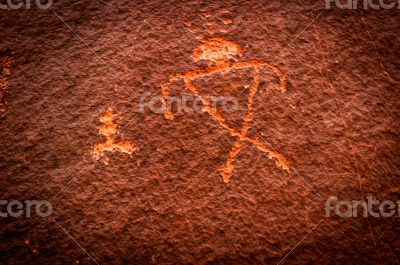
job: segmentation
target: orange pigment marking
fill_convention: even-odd
[[[103,114],[100,118],[100,120],[103,124],[99,127],[99,134],[104,135],[107,139],[102,143],[100,143],[95,146],[93,150],[93,157],[97,159],[104,155],[105,151],[112,152],[117,151],[129,154],[130,156],[134,152],[138,151],[138,148],[135,147],[128,141],[123,140],[118,142],[115,141],[116,133],[116,125],[113,120],[114,120],[114,116],[112,108],[109,108],[107,112]],[[104,163],[108,166],[108,159],[106,159]]]
[[[187,26],[190,27],[192,25],[193,21],[189,19],[186,19],[182,20],[182,23]]]
[[[223,18],[222,21],[225,25],[230,24],[233,22],[232,19],[227,18]]]
[[[232,41],[228,41],[222,38],[212,38],[207,40],[203,41],[203,43],[197,46],[193,51],[192,56],[195,61],[202,60],[206,60],[214,62],[228,59],[232,58],[236,55],[241,56],[243,52],[240,46]]]
[[[212,29],[207,29],[207,31],[206,29],[207,33],[211,35],[215,33],[216,31]]]
[[[204,19],[210,17],[212,14],[209,12],[205,12],[203,13],[202,14],[202,18]]]
[[[197,35],[196,38],[197,39],[199,40],[203,40],[204,38],[204,34],[200,33],[202,34]]]
[[[223,14],[229,13],[231,11],[227,8],[224,8],[219,11]]]
[[[11,57],[7,56],[0,56],[0,65],[1,69],[0,74],[0,112],[4,112],[5,110],[5,105],[4,98],[5,92],[8,88],[8,78],[11,73],[11,66],[13,61]]]
[[[284,74],[275,66],[267,62],[263,62],[256,60],[250,60],[242,62],[229,62],[229,59],[241,56],[243,52],[240,46],[233,42],[225,40],[221,38],[212,38],[195,47],[192,56],[195,61],[201,60],[205,60],[209,62],[208,66],[204,69],[198,70],[188,71],[182,74],[173,75],[168,82],[161,84],[163,104],[165,111],[164,115],[168,119],[173,120],[174,116],[167,105],[167,98],[169,94],[169,87],[172,82],[180,80],[184,80],[185,89],[191,92],[200,99],[203,105],[203,109],[217,122],[234,137],[238,138],[234,143],[228,155],[226,163],[221,169],[221,174],[225,183],[228,183],[234,168],[233,164],[241,148],[241,144],[244,140],[254,145],[261,151],[267,154],[270,159],[274,159],[277,166],[289,172],[289,165],[286,159],[281,155],[265,144],[260,138],[246,136],[250,127],[248,124],[253,118],[253,100],[258,88],[260,80],[260,75],[265,68],[269,67],[276,73],[280,80],[280,92],[286,93],[286,79]],[[245,115],[241,130],[230,127],[222,116],[212,105],[208,100],[202,97],[193,82],[197,78],[202,77],[217,73],[226,73],[234,69],[246,69],[254,69],[252,76],[254,80],[249,90],[249,94],[247,100],[247,114]]]

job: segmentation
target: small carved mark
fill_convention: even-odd
[[[94,158],[98,159],[103,156],[106,151],[111,152],[119,151],[130,155],[134,152],[137,152],[139,149],[135,147],[128,141],[123,140],[118,142],[115,141],[116,136],[116,130],[117,126],[114,122],[115,115],[113,112],[112,108],[109,108],[107,112],[100,116],[100,120],[103,124],[99,128],[99,134],[100,134],[106,137],[105,141],[96,145],[95,146],[92,153]],[[104,161],[104,164],[107,165],[110,163],[107,157]]]
[[[226,18],[222,19],[222,22],[226,25],[230,24],[234,21],[231,20],[233,19]]]
[[[193,21],[189,19],[185,19],[181,21],[184,22],[182,23],[189,27],[191,27],[193,22]]]
[[[230,12],[229,8],[224,8],[219,11],[223,14],[226,14]]]
[[[195,38],[199,40],[203,40],[205,35],[212,36],[217,33],[227,33],[228,31],[226,27],[234,21],[230,18],[225,16],[231,12],[227,7],[219,10],[220,13],[218,17],[209,12],[204,12],[200,14],[200,18],[205,22],[201,23],[197,22],[196,26],[192,19],[183,19],[182,22],[184,25],[188,27],[188,31],[192,33],[196,33]]]
[[[6,108],[5,95],[6,91],[8,88],[8,77],[10,76],[11,72],[11,66],[13,62],[12,58],[7,51],[0,51],[0,113],[1,113],[5,112]]]

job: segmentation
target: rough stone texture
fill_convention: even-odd
[[[5,96],[6,107],[0,121],[0,145],[1,199],[49,199],[54,207],[51,218],[0,218],[0,263],[5,264],[94,264],[84,251],[54,222],[53,217],[89,253],[101,264],[276,264],[319,223],[316,227],[280,264],[400,264],[399,218],[325,218],[324,205],[329,195],[348,200],[358,200],[370,194],[381,200],[399,200],[400,183],[399,136],[399,43],[400,21],[399,10],[325,10],[313,24],[303,30],[325,7],[325,1],[145,1],[75,1],[58,1],[48,10],[0,10],[0,51],[8,50],[13,59]],[[193,62],[192,51],[201,42],[202,32],[205,39],[217,37],[236,42],[243,50],[242,61],[254,59],[273,63],[286,75],[287,93],[279,93],[279,78],[269,69],[262,74],[259,88],[253,102],[254,116],[250,125],[287,159],[292,169],[289,173],[279,167],[251,143],[243,142],[229,183],[223,182],[220,172],[235,138],[206,113],[177,113],[173,121],[146,108],[142,113],[139,107],[140,97],[146,92],[160,97],[162,83],[167,82],[171,75],[205,67],[205,61]],[[128,141],[140,150],[132,153],[107,152],[104,159],[93,160],[92,148],[106,139],[99,132],[100,118],[110,107],[122,116],[115,120],[118,131],[125,128],[116,140]],[[246,71],[220,74],[197,81],[205,95],[238,95],[248,77]],[[240,111],[226,117],[231,125],[241,129]],[[184,92],[182,80],[171,85],[170,94],[177,96]],[[89,49],[57,16],[54,11],[94,50]],[[322,195],[323,200],[294,172],[293,168]],[[78,176],[57,197],[53,198],[78,172]],[[245,94],[237,98],[245,110]],[[257,137],[254,131],[249,130],[249,136]],[[300,37],[286,47],[301,32]]]

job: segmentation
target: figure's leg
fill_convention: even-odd
[[[221,173],[225,182],[228,182],[232,174],[233,168],[233,163],[235,159],[241,148],[241,142],[244,141],[248,142],[254,145],[261,151],[267,154],[269,159],[275,160],[275,164],[285,170],[289,172],[290,170],[289,164],[285,157],[263,142],[259,137],[253,138],[249,137],[245,135],[240,137],[240,139],[235,141],[232,147],[228,156],[226,164],[221,168]]]
[[[216,121],[224,128],[229,131],[232,136],[240,138],[234,143],[231,149],[226,163],[221,169],[223,178],[226,183],[231,176],[233,168],[233,163],[235,158],[239,152],[242,144],[236,143],[242,141],[246,141],[257,146],[258,149],[267,154],[270,159],[276,159],[276,165],[288,171],[289,167],[287,162],[285,158],[280,154],[276,152],[265,144],[258,138],[250,138],[247,134],[248,129],[250,128],[246,122],[249,122],[252,118],[253,111],[252,108],[253,97],[254,97],[259,81],[258,77],[256,77],[256,81],[257,85],[254,91],[253,85],[250,93],[249,100],[251,108],[245,117],[242,129],[240,131],[236,129],[229,126],[219,112],[212,108],[211,104],[205,99],[201,97],[196,88],[190,79],[184,79],[185,84],[185,88],[192,92],[196,96],[200,98],[203,104],[204,110],[209,113],[212,118]]]
[[[269,159],[273,159],[277,160],[275,162],[278,167],[280,167],[289,172],[290,170],[289,165],[285,157],[276,151],[271,147],[262,141],[259,137],[253,138],[251,138],[247,136],[243,136],[242,135],[241,140],[246,141],[253,144],[261,151],[267,154],[269,158]]]
[[[247,123],[251,121],[253,117],[253,108],[252,108],[254,96],[256,94],[259,83],[259,76],[257,72],[254,72],[253,77],[254,81],[253,82],[249,92],[247,104],[247,112],[242,123],[242,128],[240,132],[241,135],[246,136],[248,131],[249,127]],[[227,160],[225,164],[221,169],[223,180],[227,183],[232,175],[233,167],[234,169],[233,163],[241,148],[241,139],[237,139],[234,143],[229,153]]]
[[[231,133],[232,136],[240,137],[240,132],[233,128],[231,128],[217,110],[215,110],[207,100],[201,97],[196,87],[190,79],[184,79],[185,87],[188,90],[192,92],[195,96],[199,97],[202,102],[204,110],[216,121]],[[233,166],[233,162],[235,158],[240,150],[241,146],[241,142],[240,138],[236,140],[229,153],[227,161],[225,165],[221,168],[221,172],[224,182],[228,182],[232,174]]]
[[[228,183],[230,178],[231,178],[233,169],[234,169],[233,163],[241,148],[241,141],[240,139],[235,141],[230,151],[226,162],[224,166],[222,166],[220,170],[223,178],[224,183]]]
[[[247,132],[250,127],[248,123],[252,120],[253,116],[253,100],[258,88],[259,83],[259,79],[261,72],[259,67],[255,67],[255,71],[253,76],[255,81],[253,84],[257,86],[252,86],[249,93],[248,107],[249,111],[248,114],[244,119],[244,124],[247,124],[242,128],[247,128],[245,132],[242,131],[242,137],[241,139],[249,142],[255,145],[258,149],[267,154],[270,159],[274,159],[277,166],[282,168],[287,171],[289,171],[289,165],[285,158],[262,140],[261,141],[260,137],[251,138],[247,136]],[[279,69],[275,67],[270,65],[271,68],[276,72],[280,79],[282,92],[283,94],[286,90],[286,85],[285,76],[281,73]]]
[[[170,110],[169,107],[167,103],[167,99],[169,95],[169,89],[170,83],[166,82],[168,83],[161,84],[162,94],[161,93],[161,98],[163,102],[163,106],[165,110],[165,111],[164,115],[166,119],[173,120],[174,118],[174,116]]]

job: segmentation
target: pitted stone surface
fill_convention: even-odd
[[[5,72],[2,58],[0,80],[5,111],[0,112],[0,137],[1,199],[50,200],[54,208],[52,218],[0,218],[0,264],[93,264],[92,260],[50,219],[55,218],[85,250],[101,264],[276,264],[325,217],[324,204],[329,195],[351,201],[371,195],[379,200],[400,200],[399,121],[399,41],[400,21],[399,10],[326,10],[305,30],[307,26],[325,7],[325,1],[177,1],[56,1],[49,10],[0,10],[0,48],[12,61]],[[161,86],[174,75],[207,68],[205,59],[220,60],[225,53],[231,63],[241,61],[271,62],[285,77],[285,93],[281,93],[283,79],[271,68],[261,74],[252,103],[252,119],[246,137],[268,141],[294,170],[283,170],[251,141],[240,141],[240,151],[234,154],[233,168],[228,184],[223,181],[221,170],[239,136],[224,128],[208,113],[174,113],[174,119],[166,119],[162,113],[155,113],[146,108],[141,113],[139,103],[145,93],[158,98],[163,92]],[[324,219],[280,264],[398,264],[400,260],[399,218],[330,218]],[[219,73],[195,81],[201,95],[236,95],[244,111],[224,116],[229,126],[240,130],[243,126],[239,115],[246,116],[249,91],[239,96],[243,83],[252,80],[252,71],[235,69],[230,73]],[[105,152],[106,161],[93,159],[93,147],[105,141],[106,135],[98,133],[103,123],[99,120],[110,108],[124,117],[111,119],[116,130],[124,129],[112,143],[129,143],[128,152]],[[205,53],[193,53],[193,49],[213,38],[237,44],[226,51],[203,46]],[[178,96],[187,91],[182,80],[169,86],[169,96]],[[59,16],[85,41],[89,48],[61,21]],[[79,172],[78,176],[63,191],[58,193]],[[308,182],[323,198],[319,197],[304,181]]]

